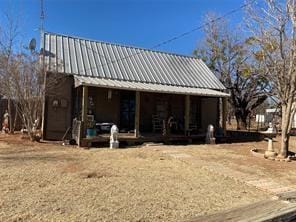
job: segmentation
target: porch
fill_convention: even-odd
[[[88,147],[95,143],[105,143],[109,141],[110,131],[108,127],[103,130],[99,129],[96,125],[117,125],[119,129],[119,141],[128,144],[139,144],[147,142],[163,142],[167,143],[176,142],[190,143],[194,140],[204,141],[207,127],[210,124],[214,125],[216,131],[220,136],[225,133],[226,120],[225,116],[226,110],[226,100],[216,96],[188,95],[174,93],[149,92],[114,88],[100,87],[85,85],[80,85],[75,88],[74,97],[74,117],[82,122],[78,145]],[[95,134],[87,135],[87,129],[91,129],[95,130]]]

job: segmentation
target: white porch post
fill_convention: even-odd
[[[135,127],[134,131],[135,137],[139,137],[140,135],[140,130],[139,132],[140,124],[140,92],[138,91],[136,91],[135,109]]]
[[[186,95],[185,98],[185,127],[184,125],[185,129],[185,134],[186,136],[189,131],[190,117],[190,95]]]

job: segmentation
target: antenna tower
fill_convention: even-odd
[[[44,0],[40,0],[41,11],[39,12],[41,12],[40,15],[40,31],[43,32],[44,30],[44,21],[45,17],[44,12]]]

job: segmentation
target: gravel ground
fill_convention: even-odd
[[[169,149],[180,148],[179,146],[120,149],[115,150],[103,149],[97,149],[85,150],[68,146],[64,147],[56,144],[49,144],[31,143],[14,136],[0,136],[0,221],[177,221],[189,219],[198,215],[213,213],[219,210],[227,209],[269,198],[265,193],[226,177],[214,174],[201,168],[189,165],[184,161],[165,155],[163,151]],[[208,155],[203,149],[200,155]],[[196,149],[200,146],[192,146]],[[190,150],[189,146],[184,150]]]

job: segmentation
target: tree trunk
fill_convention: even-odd
[[[240,129],[244,130],[247,129],[247,116],[238,115],[234,116],[236,117],[237,125],[237,130],[242,130]]]
[[[232,119],[231,111],[230,113],[229,111],[227,116],[228,124],[228,125],[232,125],[231,121]]]
[[[241,129],[242,129],[246,130],[247,128],[247,119],[248,115],[245,115],[241,116]]]
[[[16,110],[15,109],[14,115],[13,128],[13,133],[15,131],[16,127],[16,125],[18,121],[17,122],[18,114]]]
[[[9,126],[9,132],[12,133],[13,133],[13,128],[12,117],[12,113],[11,100],[9,97],[7,103],[8,107],[6,108],[8,108],[8,112],[9,118],[8,116]]]
[[[289,144],[289,126],[291,110],[289,106],[285,105],[282,105],[282,113],[281,136],[281,144],[280,151],[278,156],[282,158],[286,158],[288,154]]]
[[[236,120],[237,124],[237,130],[240,130],[241,129],[240,124],[240,117],[237,115],[235,115]]]

